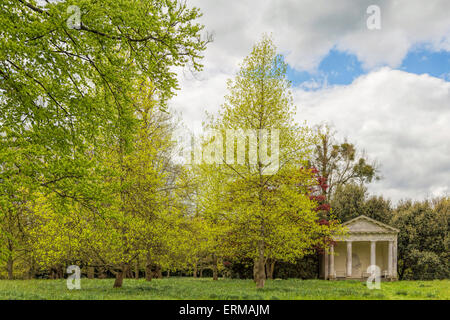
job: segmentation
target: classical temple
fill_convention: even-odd
[[[348,230],[347,234],[342,237],[334,239],[335,244],[330,247],[329,253],[325,253],[322,257],[321,270],[321,277],[324,279],[336,280],[343,279],[367,279],[371,274],[370,266],[377,266],[382,280],[397,280],[397,238],[399,230],[380,222],[362,215],[343,224]]]

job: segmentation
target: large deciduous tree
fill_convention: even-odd
[[[245,150],[255,150],[256,154],[246,156],[244,161],[235,161],[235,157],[239,158],[233,142],[226,144],[227,153],[234,155],[232,160],[216,149],[216,159],[223,160],[223,164],[205,165],[203,174],[209,177],[205,182],[214,185],[214,194],[209,197],[205,207],[229,227],[222,241],[227,243],[228,250],[232,249],[235,257],[252,259],[255,263],[255,280],[259,288],[263,288],[266,278],[265,265],[268,259],[291,261],[312,251],[326,237],[315,237],[320,233],[330,234],[338,231],[338,225],[325,226],[318,223],[319,217],[315,210],[317,203],[308,197],[309,188],[317,183],[312,172],[303,168],[312,154],[316,136],[305,126],[300,126],[293,122],[294,109],[286,75],[286,66],[281,55],[277,54],[271,39],[265,36],[253,49],[251,54],[245,58],[235,79],[228,82],[229,93],[217,119],[212,119],[206,128],[215,130],[225,137],[232,130],[255,134],[255,140],[249,139]],[[275,156],[269,161],[263,157],[263,151],[274,155],[278,152],[279,170],[269,171],[276,161]],[[206,140],[206,144],[215,142],[217,147],[217,139]],[[274,130],[279,130],[278,144],[275,134]],[[271,146],[264,150],[266,143]]]
[[[327,125],[320,125],[315,128],[318,139],[315,148],[315,153],[311,163],[318,170],[320,174],[325,180],[328,188],[323,190],[323,194],[329,199],[338,186],[350,183],[369,183],[374,179],[378,179],[376,172],[376,164],[368,159],[363,152],[358,151],[355,145],[346,141],[342,142],[338,142],[335,136],[335,132]]]
[[[12,245],[7,239],[20,239],[15,235],[21,226],[24,205],[35,195],[47,194],[47,199],[54,200],[52,193],[63,199],[77,202],[92,213],[99,214],[111,197],[104,188],[104,172],[108,170],[106,152],[113,142],[117,143],[121,159],[120,172],[124,167],[125,155],[131,151],[139,125],[134,104],[135,83],[148,78],[160,94],[160,105],[164,105],[178,87],[173,67],[191,66],[194,70],[201,70],[201,54],[209,40],[201,37],[202,26],[195,22],[201,15],[197,8],[189,8],[185,3],[175,0],[143,0],[130,2],[126,0],[84,1],[63,1],[5,0],[0,4],[0,22],[2,26],[0,41],[0,184],[1,222],[3,232],[1,254],[11,268],[15,253],[11,251],[21,246],[16,242]]]

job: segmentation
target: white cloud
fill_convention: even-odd
[[[333,124],[341,137],[347,137],[379,162],[383,180],[370,185],[370,191],[390,197],[395,201],[408,197],[419,198],[447,194],[450,176],[450,83],[427,75],[417,75],[387,68],[384,68],[361,77],[348,86],[337,86],[309,93],[300,89],[295,90],[295,101],[298,106],[298,120],[307,119],[310,125],[326,121]]]
[[[246,55],[253,43],[258,40],[263,32],[273,32],[280,50],[286,54],[287,63],[299,70],[314,70],[326,54],[333,48],[355,54],[365,67],[370,68],[385,65],[397,67],[410,49],[419,44],[426,44],[433,50],[450,50],[450,20],[447,15],[450,10],[450,1],[446,0],[364,0],[342,0],[338,1],[320,0],[247,0],[239,1],[217,0],[191,0],[192,4],[201,8],[204,13],[202,20],[208,29],[216,32],[216,41],[211,46],[215,54],[213,63],[225,69],[229,67],[228,63],[234,61],[228,57],[241,57]],[[379,5],[381,12],[381,30],[368,30],[366,23],[369,16],[366,11],[370,5]]]
[[[450,10],[450,0],[429,0],[425,3],[421,0],[342,0],[338,1],[318,0],[245,0],[239,1],[217,0],[190,0],[189,4],[200,8],[204,14],[200,21],[206,26],[206,30],[215,34],[215,39],[205,52],[204,71],[197,76],[200,80],[187,76],[180,76],[182,90],[172,104],[176,108],[184,112],[188,123],[191,127],[197,127],[203,118],[205,111],[215,112],[221,103],[226,92],[225,79],[232,78],[237,70],[241,61],[250,51],[255,42],[259,40],[264,32],[272,32],[280,51],[284,53],[290,66],[300,70],[308,70],[314,73],[315,69],[326,54],[333,48],[355,54],[368,69],[381,65],[398,66],[409,50],[418,44],[425,44],[432,50],[450,50],[450,20],[447,15]],[[377,31],[368,30],[366,26],[367,7],[373,4],[379,5],[381,9],[382,29]],[[327,84],[325,78],[323,83],[305,82],[305,86],[314,86]]]
[[[217,73],[194,75],[189,73],[185,73],[180,76],[180,85],[182,89],[177,96],[172,99],[169,104],[173,108],[177,111],[181,112],[187,129],[198,133],[202,127],[202,121],[206,120],[205,113],[208,112],[214,115],[224,101],[224,96],[226,92],[226,82],[230,75],[219,72]]]
[[[444,73],[441,80],[425,75],[420,76],[390,69],[375,69],[381,66],[398,67],[408,51],[419,45],[424,45],[432,51],[450,50],[450,0],[344,0],[336,1],[314,0],[285,0],[281,1],[257,0],[228,1],[222,0],[190,0],[190,4],[200,7],[204,15],[201,20],[206,26],[206,30],[215,32],[215,40],[205,52],[205,70],[194,78],[189,73],[180,76],[182,89],[171,103],[174,108],[182,112],[187,127],[198,132],[206,111],[214,114],[223,102],[226,91],[226,79],[233,78],[243,58],[249,54],[254,43],[259,40],[264,32],[273,32],[274,39],[280,51],[285,54],[287,62],[296,69],[314,72],[321,60],[334,48],[356,55],[369,73],[350,85],[327,88],[313,92],[303,91],[307,87],[326,86],[326,80],[306,83],[295,91],[300,120],[307,119],[314,123],[326,120],[333,122],[340,133],[348,137],[380,162],[384,179],[371,187],[371,191],[389,196],[394,200],[404,197],[420,198],[447,192],[450,180],[450,148],[449,144],[450,102],[448,77]],[[373,3],[381,7],[381,30],[368,30],[366,26],[366,8]]]

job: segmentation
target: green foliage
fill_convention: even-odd
[[[324,195],[330,197],[338,187],[351,183],[359,183],[363,184],[368,183],[375,179],[379,179],[377,172],[376,164],[371,162],[364,153],[358,150],[355,145],[346,141],[342,142],[337,141],[334,131],[327,125],[320,125],[315,128],[318,139],[315,148],[314,157],[311,164],[318,170],[321,176],[325,178],[329,188],[324,191]]]
[[[265,269],[275,261],[282,266],[274,275],[287,278],[295,263],[303,270],[301,276],[312,274],[308,256],[318,248],[326,248],[331,237],[344,233],[337,220],[346,221],[362,214],[399,228],[399,269],[401,278],[422,279],[445,278],[449,276],[448,198],[420,203],[403,202],[393,211],[390,202],[380,197],[368,197],[365,184],[377,178],[376,166],[351,143],[337,141],[328,127],[318,127],[316,131],[294,122],[295,108],[286,74],[287,64],[266,35],[244,60],[235,78],[228,81],[228,94],[217,118],[211,117],[204,127],[226,135],[227,130],[279,130],[279,169],[273,174],[266,174],[270,164],[261,159],[262,135],[257,136],[257,159],[244,158],[244,163],[200,164],[187,169],[174,162],[177,147],[171,136],[177,126],[166,105],[179,86],[174,68],[188,66],[197,71],[202,70],[201,55],[210,39],[201,37],[203,26],[196,22],[201,15],[198,9],[176,0],[118,0],[17,1],[5,0],[0,5],[1,36],[0,41],[0,262],[6,266],[0,277],[32,277],[44,269],[61,270],[68,264],[102,268],[122,278],[134,262],[138,272],[143,266],[147,273],[154,267],[180,271],[199,266],[212,268],[214,274],[232,272],[223,263],[244,264],[244,274],[254,264],[253,274],[260,288],[264,286]],[[317,204],[309,195],[318,183],[310,167],[316,167],[329,186],[322,189],[333,208],[329,223],[319,223]],[[69,8],[74,5],[80,9],[80,25],[71,26],[67,23],[72,17]],[[353,297],[353,288],[340,288],[337,296]],[[208,148],[214,141],[205,135],[202,146]],[[266,138],[269,144],[276,140],[271,132]],[[272,145],[267,151],[273,156],[276,151]],[[241,297],[241,291],[225,297]],[[252,297],[268,297],[263,293]]]
[[[104,157],[110,170],[106,171],[101,187],[109,194],[108,202],[103,203],[99,210],[91,210],[73,202],[71,206],[65,206],[69,213],[62,216],[56,208],[51,206],[56,201],[48,196],[43,199],[42,204],[34,212],[38,222],[31,232],[34,240],[29,244],[33,249],[35,261],[42,267],[49,267],[60,264],[65,265],[74,261],[80,261],[89,266],[103,267],[112,272],[124,272],[124,265],[129,266],[134,261],[138,260],[160,265],[166,268],[183,267],[189,260],[188,253],[190,229],[184,215],[185,210],[178,190],[184,187],[178,184],[178,177],[182,169],[174,165],[172,158],[174,146],[171,135],[175,126],[172,118],[169,114],[158,109],[154,87],[145,81],[141,86],[135,104],[140,126],[136,137],[133,141],[134,148],[129,153],[123,153],[120,148],[120,142],[111,145]]]
[[[8,261],[8,268],[19,256],[31,265],[34,259],[39,266],[63,264],[80,258],[86,263],[98,263],[108,265],[131,260],[142,252],[135,249],[145,247],[143,237],[138,235],[170,234],[157,221],[149,210],[143,210],[143,203],[159,204],[150,208],[160,213],[173,223],[179,218],[181,210],[158,210],[169,201],[168,193],[162,191],[170,179],[168,174],[158,174],[168,161],[162,154],[167,151],[167,136],[156,130],[156,138],[144,141],[141,130],[143,119],[137,116],[139,84],[145,83],[157,92],[157,106],[149,117],[156,114],[156,108],[165,109],[166,102],[179,87],[173,68],[189,65],[194,70],[201,70],[201,54],[210,39],[202,39],[200,33],[204,27],[196,22],[201,15],[198,9],[175,0],[159,1],[139,1],[115,0],[95,1],[91,0],[46,2],[6,0],[0,6],[0,22],[2,26],[0,49],[0,261]],[[75,4],[80,10],[80,23],[76,26],[68,24],[73,12],[68,9]],[[137,211],[140,219],[133,217]]]
[[[283,279],[295,278],[304,279],[316,279],[318,276],[318,267],[320,256],[316,254],[308,255],[296,260],[294,263],[281,262],[277,262],[274,273],[274,279],[280,278]]]
[[[449,277],[450,264],[449,263],[449,226],[450,202],[448,198],[444,198],[431,201],[418,202],[406,201],[400,203],[394,214],[392,225],[400,229],[398,241],[399,271],[399,275],[401,279],[443,279]]]
[[[333,212],[336,216],[341,222],[345,222],[352,219],[357,217],[365,213],[365,202],[367,198],[367,189],[366,187],[354,184],[347,184],[338,186],[335,191],[330,202]]]
[[[228,82],[229,93],[217,119],[212,119],[206,126],[225,135],[227,130],[279,130],[279,150],[271,150],[272,154],[278,151],[280,165],[278,171],[270,175],[264,174],[271,163],[264,162],[258,153],[258,160],[245,157],[245,163],[238,164],[226,158],[224,165],[211,165],[205,164],[198,167],[202,181],[200,204],[200,212],[221,231],[218,243],[225,244],[226,251],[221,255],[254,260],[258,270],[257,278],[259,287],[263,287],[265,278],[264,265],[268,259],[291,261],[312,252],[315,246],[324,247],[324,242],[333,233],[339,233],[339,227],[333,222],[328,226],[318,224],[318,215],[314,208],[318,205],[308,197],[309,189],[317,183],[310,170],[303,169],[307,164],[307,160],[313,151],[315,136],[308,127],[294,123],[293,116],[295,112],[290,91],[290,84],[286,78],[286,66],[281,55],[277,54],[271,39],[266,36],[253,47],[252,54],[245,58],[235,79]],[[257,136],[257,151],[262,146],[261,136]],[[246,145],[247,152],[251,146]],[[206,145],[212,142],[205,140]]]
[[[0,132],[5,133],[2,150],[18,150],[27,154],[28,167],[20,173],[33,178],[34,185],[44,186],[66,197],[81,199],[75,192],[83,192],[85,200],[90,200],[101,193],[95,187],[97,182],[84,178],[92,176],[89,170],[96,166],[89,158],[89,149],[102,142],[99,138],[115,139],[119,136],[126,143],[130,142],[136,125],[131,98],[134,83],[139,79],[149,78],[160,92],[163,103],[177,87],[176,75],[171,71],[170,67],[191,64],[198,70],[202,67],[199,63],[200,53],[205,47],[206,41],[200,40],[201,25],[194,22],[200,15],[198,9],[190,9],[176,1],[135,1],[131,7],[128,1],[109,0],[105,1],[59,1],[38,5],[33,1],[4,1],[0,13],[0,20],[3,27],[1,40],[0,86],[2,90],[2,98],[0,102]],[[81,25],[79,29],[69,27],[66,22],[70,15],[67,10],[70,5],[78,5],[81,11]],[[85,186],[74,189],[78,185]]]
[[[392,217],[392,206],[390,200],[385,199],[381,196],[369,196],[367,189],[364,185],[361,185],[349,183],[344,185],[339,185],[332,196],[331,201],[331,205],[333,212],[341,222],[345,222],[362,215],[364,215],[381,222],[388,224],[390,224]]]

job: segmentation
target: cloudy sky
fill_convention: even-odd
[[[201,20],[207,31],[214,33],[214,42],[210,44],[205,55],[203,72],[194,75],[187,71],[180,73],[181,90],[172,103],[173,108],[181,112],[185,126],[198,132],[206,112],[215,113],[223,102],[227,79],[233,78],[243,58],[249,54],[254,43],[260,39],[263,33],[272,33],[275,43],[289,65],[288,76],[292,82],[298,122],[306,121],[310,125],[326,122],[331,123],[342,138],[346,137],[379,163],[382,180],[371,184],[368,188],[372,194],[382,194],[395,202],[403,198],[421,199],[450,193],[450,1],[446,0],[338,0],[238,0],[188,0],[189,4],[199,7],[204,14]],[[366,22],[374,13],[366,10],[373,4],[380,8],[380,29],[369,29]]]

